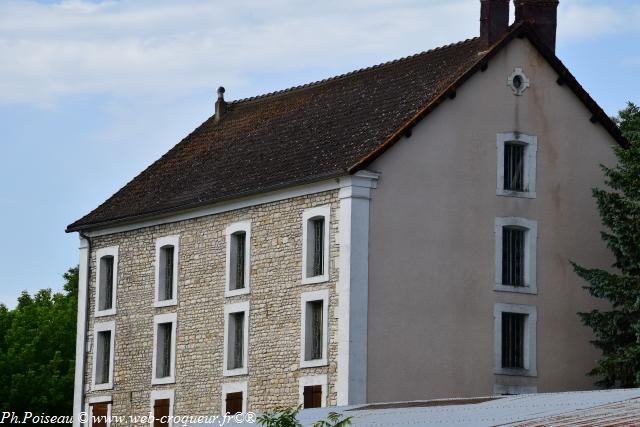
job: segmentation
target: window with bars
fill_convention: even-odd
[[[174,259],[175,247],[172,245],[166,245],[160,248],[160,256],[159,263],[160,261],[159,280],[159,292],[158,299],[161,301],[172,300],[174,297]]]
[[[323,321],[323,308],[324,302],[321,300],[317,301],[310,301],[306,302],[306,319],[305,360],[317,360],[323,358],[323,332],[324,328]]]
[[[520,287],[525,286],[525,248],[526,230],[520,227],[511,227],[507,226],[502,228],[502,284],[508,286]]]
[[[99,293],[99,299],[97,303],[99,311],[111,310],[113,306],[114,278],[114,257],[110,255],[100,257],[100,262]]]
[[[525,191],[524,178],[525,145],[511,142],[506,142],[504,148],[504,190],[521,192]]]
[[[159,323],[157,327],[157,334],[156,367],[156,378],[166,378],[172,376],[171,368],[172,362],[172,339],[173,325],[170,321],[169,323]]]
[[[233,415],[237,413],[243,412],[243,394],[240,390],[239,392],[230,392],[226,394],[225,399],[225,410],[227,414]]]
[[[303,391],[303,404],[305,409],[310,408],[318,408],[322,407],[322,385],[311,385],[309,386],[304,386]]]
[[[323,274],[324,270],[324,218],[317,218],[312,220],[311,220],[313,232],[312,236],[313,240],[312,267],[312,276],[318,276]]]
[[[244,339],[245,317],[245,312],[237,312],[229,314],[228,351],[227,369],[231,370],[236,369],[244,368]]]
[[[95,383],[97,385],[110,383],[111,355],[111,341],[112,331],[108,330],[98,331],[96,338],[96,350]]]
[[[230,290],[245,289],[245,274],[246,232],[242,231],[231,234],[230,263],[230,280],[229,282]]]
[[[524,354],[525,348],[525,326],[527,315],[520,313],[502,312],[501,317],[502,326],[501,327],[502,332],[501,341],[501,367],[507,369],[525,369],[525,358]]]

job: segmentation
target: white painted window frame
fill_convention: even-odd
[[[250,281],[251,261],[250,257],[251,251],[251,221],[241,221],[232,224],[227,227],[225,231],[226,241],[226,253],[225,276],[225,297],[231,297],[250,293]],[[232,235],[240,231],[245,232],[245,259],[244,288],[233,290],[230,289],[231,269],[231,251]]]
[[[179,260],[180,240],[180,235],[172,235],[156,239],[155,260],[155,288],[154,307],[161,307],[177,305],[178,295]],[[167,245],[170,245],[174,247],[173,261],[173,298],[168,300],[159,300],[160,290],[160,260],[161,248]]]
[[[105,322],[98,322],[94,323],[92,369],[92,390],[96,391],[99,390],[106,390],[113,389],[114,366],[115,356],[115,321],[109,321]],[[109,381],[106,383],[96,384],[97,351],[98,347],[98,332],[109,331],[111,332],[110,338],[109,375]]]
[[[533,294],[537,294],[537,282],[536,278],[537,264],[537,250],[538,228],[537,221],[519,217],[497,217],[495,220],[495,278],[494,291]],[[521,228],[525,230],[525,236],[524,273],[525,287],[510,286],[502,284],[502,249],[503,228],[508,226]]]
[[[152,390],[150,396],[150,414],[154,415],[154,405],[156,400],[169,399],[169,427],[173,426],[174,405],[175,395],[175,391],[172,389],[166,389],[162,390]]]
[[[305,376],[299,378],[299,404],[304,404],[304,387],[308,386],[312,386],[319,385],[322,387],[321,398],[321,407],[327,407],[327,398],[328,382],[326,373],[321,375]]]
[[[329,339],[328,335],[329,311],[329,290],[327,289],[309,292],[305,292],[301,294],[301,325],[300,368],[308,368],[322,366],[326,366],[328,363],[328,343]],[[319,301],[323,300],[323,330],[322,359],[305,360],[306,337],[307,333],[306,328],[306,320],[307,302]]]
[[[537,137],[517,132],[511,132],[507,133],[497,133],[497,187],[496,194],[500,196],[529,198],[532,199],[536,198],[536,171],[537,167],[536,163],[538,146]],[[512,142],[521,144],[525,147],[524,160],[524,174],[523,179],[525,191],[521,192],[508,190],[504,190],[504,153],[505,143]]]
[[[222,384],[221,410],[221,414],[224,415],[226,414],[226,398],[227,394],[237,392],[242,392],[242,412],[245,413],[249,410],[247,409],[248,395],[248,383],[245,381],[241,382],[226,383]]]
[[[239,303],[227,304],[224,307],[224,334],[223,357],[223,376],[228,377],[232,376],[245,375],[248,373],[248,357],[249,351],[248,347],[249,343],[249,319],[250,306],[249,301],[237,302]],[[244,312],[244,319],[243,342],[243,367],[235,369],[227,369],[228,357],[228,339],[229,341],[230,314]]]
[[[175,383],[176,348],[177,313],[167,313],[165,314],[159,314],[154,316],[154,331],[153,348],[152,371],[152,379],[151,383],[154,385],[159,384],[170,384]],[[156,378],[156,372],[157,356],[158,344],[157,346],[159,324],[170,323],[172,324],[171,335],[171,358],[170,369],[171,373],[168,377]]]
[[[494,373],[500,375],[523,376],[528,376],[533,377],[537,376],[537,362],[536,358],[537,352],[537,341],[536,337],[537,321],[537,306],[531,305],[500,303],[496,303],[494,307]],[[502,312],[525,314],[527,317],[525,318],[524,337],[524,369],[512,369],[502,368],[501,352],[502,348]]]
[[[88,420],[86,424],[89,427],[93,427],[93,404],[100,403],[107,403],[107,427],[111,427],[112,405],[112,397],[107,395],[103,396],[96,396],[88,397],[86,405],[85,411],[88,415]]]
[[[330,262],[329,255],[329,243],[330,219],[331,205],[324,205],[304,210],[302,217],[303,238],[302,245],[302,285],[315,284],[329,281],[329,266]],[[324,217],[324,231],[323,254],[324,259],[323,274],[316,276],[307,276],[307,266],[310,255],[308,249],[308,222],[313,219],[320,217]]]
[[[116,304],[117,300],[116,296],[118,285],[118,258],[119,246],[112,246],[99,249],[96,252],[96,270],[94,312],[94,317],[98,317],[114,315],[116,314]],[[107,310],[99,310],[100,290],[101,264],[101,259],[105,256],[113,256],[113,279],[112,302],[112,308]]]

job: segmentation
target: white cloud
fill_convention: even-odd
[[[370,0],[309,2],[301,0],[240,0],[232,2],[216,2],[200,0],[167,1],[127,0],[96,3],[78,0],[67,0],[53,5],[11,0],[0,5],[0,97],[0,103],[25,103],[45,105],[67,95],[100,93],[130,96],[164,93],[171,96],[202,88],[212,89],[221,83],[236,89],[227,93],[240,93],[254,85],[261,73],[274,74],[317,67],[333,69],[335,64],[342,66],[362,66],[427,49],[476,35],[479,5],[468,0],[437,1],[433,0]]]

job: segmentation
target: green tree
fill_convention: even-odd
[[[603,387],[640,387],[640,108],[630,102],[615,120],[630,143],[628,148],[615,147],[618,164],[612,168],[603,166],[607,189],[594,188],[593,192],[605,230],[600,234],[615,258],[612,271],[584,267],[574,264],[575,272],[589,283],[585,288],[592,296],[606,300],[611,304],[608,310],[594,310],[588,313],[579,313],[582,322],[593,330],[595,337],[592,344],[602,351],[602,357],[589,375],[597,379],[596,384]]]
[[[32,297],[26,291],[19,297],[17,307],[9,311],[6,306],[0,304],[0,410],[5,411],[44,413],[55,415],[69,415],[72,411],[75,353],[76,320],[78,285],[78,267],[69,269],[63,276],[65,281],[63,293],[54,293],[49,289],[40,290]]]

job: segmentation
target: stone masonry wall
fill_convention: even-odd
[[[88,353],[85,373],[86,397],[112,395],[112,415],[141,415],[150,413],[150,390],[171,389],[175,391],[174,415],[210,415],[220,413],[222,383],[248,381],[248,410],[259,410],[299,404],[298,380],[300,376],[328,374],[327,405],[336,405],[337,301],[336,291],[338,256],[337,234],[338,226],[338,203],[336,190],[241,209],[220,214],[93,238],[91,250],[89,301]],[[330,289],[328,367],[300,368],[301,316],[300,299],[302,292]],[[311,285],[301,285],[302,239],[302,215],[305,208],[331,205],[330,233],[329,282]],[[251,220],[251,294],[225,298],[225,228],[233,222]],[[223,377],[224,304],[250,300],[248,367],[248,375]],[[177,306],[154,308],[154,271],[156,238],[180,234]],[[152,385],[153,329],[154,315],[177,312],[176,384]],[[96,249],[119,245],[116,314],[94,319]],[[114,385],[113,390],[91,391],[94,322],[111,321],[116,321],[115,342]]]

